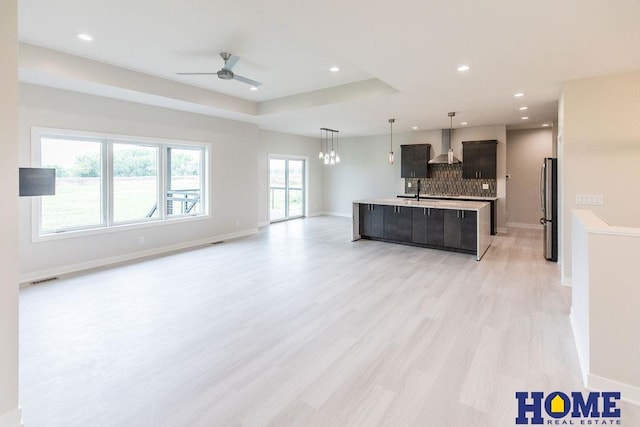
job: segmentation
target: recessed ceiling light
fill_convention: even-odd
[[[523,111],[528,109],[528,107],[526,106],[521,106],[523,107],[519,107],[519,110]]]
[[[251,86],[250,89],[252,91],[256,91],[259,89],[255,86]]]
[[[467,65],[461,65],[456,69],[460,72],[464,72],[469,70],[471,68]]]
[[[543,125],[542,123],[542,127],[549,127],[549,124],[548,123],[544,123]]]
[[[413,126],[412,128],[413,130],[417,130],[419,128],[417,126]]]
[[[461,122],[461,125],[466,125],[469,123],[467,122]]]
[[[336,72],[340,71],[340,68],[336,66],[332,66],[330,69],[331,72]]]
[[[517,92],[519,93],[516,93],[512,96],[517,97],[522,97],[526,94],[522,92]]]
[[[78,38],[84,41],[92,41],[93,39],[93,37],[88,34],[84,33],[81,33],[77,34],[77,36]]]
[[[527,120],[530,118],[528,116],[524,116],[520,118],[523,120]]]

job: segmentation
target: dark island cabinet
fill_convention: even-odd
[[[444,209],[426,208],[413,208],[413,219],[412,242],[418,244],[433,246],[444,246]]]
[[[412,242],[420,244],[427,244],[428,240],[428,231],[429,221],[428,212],[429,208],[413,208],[412,213]]]
[[[425,178],[429,177],[428,162],[430,159],[430,144],[415,144],[411,145],[401,145],[401,178]]]
[[[427,244],[434,246],[444,246],[444,209],[432,209],[428,209]]]
[[[412,208],[397,206],[384,206],[384,217],[383,238],[386,239],[407,242],[411,242],[412,238]]]
[[[372,204],[360,204],[359,209],[360,225],[361,235],[374,238],[383,238],[384,224],[384,206]]]
[[[477,212],[473,211],[467,211],[463,210],[461,213],[461,240],[460,249],[467,250],[477,250]]]
[[[472,250],[476,249],[477,241],[477,212],[473,211],[457,210],[446,210],[444,214],[444,246],[453,249]]]
[[[404,243],[420,246],[469,253],[477,253],[477,211],[405,206],[366,204],[359,204],[359,214],[360,236],[365,238]]]
[[[463,179],[496,179],[497,174],[496,170],[497,160],[497,140],[485,140],[481,141],[463,141],[463,154],[462,165]]]

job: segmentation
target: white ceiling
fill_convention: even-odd
[[[441,0],[351,1],[326,0],[314,2],[287,0],[112,0],[108,2],[19,0],[19,28],[21,43],[21,80],[29,82],[257,123],[261,128],[317,137],[321,126],[341,130],[341,137],[387,133],[389,117],[397,118],[394,131],[411,131],[412,125],[424,130],[449,127],[448,111],[457,111],[454,127],[464,120],[471,126],[502,124],[515,126],[523,124],[518,106],[527,105],[530,126],[555,119],[562,81],[640,69],[640,0],[561,0]],[[216,76],[177,76],[176,71],[216,71],[222,67],[220,51],[230,51],[242,58],[234,71],[264,84],[254,93],[243,82],[219,80]],[[94,36],[94,42],[83,42],[75,37],[83,31]],[[459,64],[470,64],[471,70],[463,74],[456,71]],[[519,90],[527,94],[518,100],[512,95]],[[328,71],[333,64],[340,67],[338,74]]]

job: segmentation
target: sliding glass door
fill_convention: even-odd
[[[305,198],[305,159],[297,159],[270,157],[270,198],[269,202],[270,208],[270,222],[297,218],[304,216],[305,208],[304,202]]]

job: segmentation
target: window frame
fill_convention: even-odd
[[[41,140],[46,137],[73,140],[88,140],[101,143],[102,163],[102,194],[101,199],[102,223],[97,225],[70,227],[62,231],[54,231],[42,230],[42,197],[32,197],[32,242],[46,241],[122,231],[127,230],[210,219],[210,186],[209,182],[210,170],[211,143],[160,138],[135,136],[34,126],[31,130],[31,164],[35,167],[41,167],[42,163]],[[158,147],[158,171],[157,180],[158,216],[154,218],[146,218],[124,221],[114,221],[114,179],[113,144],[121,144]],[[201,194],[201,213],[167,214],[167,191],[168,185],[167,154],[168,148],[196,149],[201,151],[201,174],[200,178]]]

